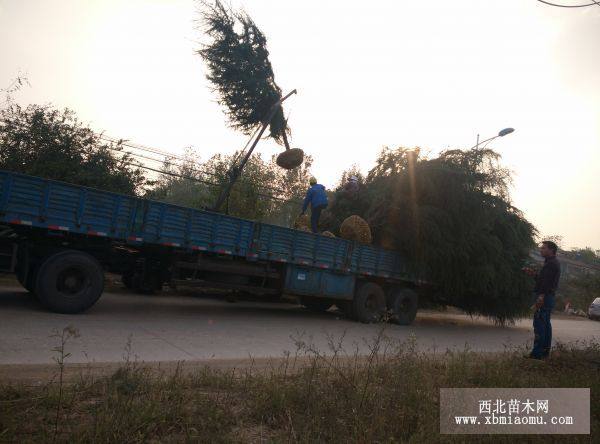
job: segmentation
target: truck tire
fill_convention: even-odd
[[[392,301],[393,321],[399,325],[410,325],[415,319],[418,307],[418,296],[416,292],[409,288],[403,288],[397,290],[392,293]]]
[[[326,301],[322,299],[316,298],[302,298],[301,303],[305,308],[311,311],[318,312],[324,312],[328,310],[332,306],[331,302]]]
[[[17,269],[16,276],[18,281],[26,290],[32,294],[35,294],[34,290],[37,271],[37,267],[30,265],[28,269],[26,274],[24,270]]]
[[[100,298],[104,287],[104,279],[102,267],[95,258],[83,252],[72,250],[68,250],[51,255],[43,261],[38,271],[35,284],[35,292],[43,305],[54,312],[69,314],[79,313],[88,309]]]
[[[367,282],[360,285],[355,292],[354,298],[351,304],[348,304],[351,318],[364,323],[368,323],[379,322],[383,317],[386,312],[386,301],[384,291],[377,283]]]

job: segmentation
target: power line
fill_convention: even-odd
[[[121,139],[109,136],[102,133],[99,133],[89,130],[101,140],[121,146],[124,146],[133,149],[149,152],[163,156],[167,158],[173,158],[185,162],[189,162],[198,165],[198,163],[179,155],[155,148],[130,142],[126,139]],[[119,152],[123,152],[157,162],[165,162],[165,158],[163,160],[127,151],[120,150],[115,148],[107,147],[109,149]],[[29,129],[29,123],[22,121],[12,120],[9,122],[20,124],[22,129]],[[215,173],[207,172],[209,171],[196,170],[197,172],[218,177]]]
[[[181,178],[188,180],[195,181],[207,185],[220,187],[222,185],[197,178],[167,171],[165,171],[146,166],[140,163],[127,161],[121,158],[120,161],[124,164],[144,169],[171,176]]]
[[[110,136],[106,136],[102,134],[96,133],[100,139],[138,150],[150,152],[179,160],[193,165],[200,166],[201,164],[183,156],[178,155],[156,148],[129,142],[124,139],[118,139]],[[288,192],[286,190],[269,186],[246,180],[242,180],[242,182],[255,185],[271,191],[284,194]],[[195,169],[195,172],[197,172],[211,176],[220,178],[221,176],[215,173],[200,169]],[[175,166],[182,167],[180,164],[173,163]],[[152,158],[148,160],[159,160]],[[129,153],[133,155],[135,153]]]
[[[189,160],[182,156],[166,151],[156,148],[134,143],[127,140],[108,136],[102,133],[94,133],[102,140],[136,149],[144,151],[150,152],[168,157],[176,158],[180,160]]]
[[[133,162],[127,161],[123,156],[117,159],[125,165],[127,165],[151,171],[161,174],[201,183],[209,186],[222,187],[222,184],[213,182],[190,176],[165,170],[161,170],[144,165],[138,162]],[[171,157],[180,159],[186,162],[195,163],[189,159],[179,156],[154,148],[123,143],[123,139],[115,139],[95,132],[91,130],[89,131],[98,137],[102,140],[122,146],[126,146],[144,151],[149,151],[167,157]],[[108,149],[123,154],[127,154],[144,158],[148,160],[165,163],[166,161],[147,156],[137,153],[135,153],[110,146],[104,146]],[[288,199],[282,197],[264,193],[256,192],[256,195],[262,197],[283,202],[303,202],[295,197]],[[1,120],[0,123],[7,127],[7,123],[18,126],[24,130],[29,129],[29,123],[14,119],[2,122]],[[251,184],[260,187],[274,190],[283,193],[286,191],[268,187],[249,181],[240,181],[243,183]],[[219,175],[205,171],[190,169],[191,172],[197,172],[218,177]],[[171,164],[181,167],[183,166],[174,162]]]
[[[156,172],[162,174],[197,182],[210,186],[221,187],[221,184],[211,182],[194,177],[157,169],[143,165],[139,163],[134,162],[130,162],[120,159],[122,162],[124,164],[141,168]],[[261,197],[264,197],[285,202],[292,201],[299,201],[296,199],[288,199],[258,192],[257,195]]]
[[[128,154],[132,156],[141,158],[159,163],[170,164],[176,167],[182,168],[185,166],[174,162],[168,162],[168,160],[160,159],[133,152],[107,146],[106,148],[115,152],[124,154]],[[253,181],[242,179],[239,183],[247,184],[275,192],[276,193],[285,194],[288,192],[282,189],[266,186]],[[222,179],[223,177],[217,174],[206,171],[193,168],[189,168],[189,172],[203,174],[217,178]],[[262,196],[272,197],[276,199],[285,200],[284,198],[263,193]],[[286,200],[292,201],[301,202],[299,199],[293,197]],[[156,170],[152,169],[152,171],[163,172],[166,174],[166,170]],[[181,174],[170,172],[170,175],[177,174]],[[224,185],[222,184],[218,186]]]
[[[105,146],[105,148],[115,152],[123,154],[127,154],[133,156],[163,164],[176,166],[177,167],[182,168],[185,166],[175,162],[171,162],[168,158],[161,159],[134,152],[121,149],[110,146]],[[208,175],[219,178],[220,177],[218,174],[210,172],[192,168],[190,168],[190,171]]]
[[[596,1],[597,0],[592,0],[592,3],[576,5],[567,5],[554,3],[544,0],[537,0],[537,1],[551,6],[565,8],[578,8],[592,6],[600,6],[600,2]]]
[[[107,142],[137,150],[144,151],[164,156],[166,158],[172,158],[195,165],[200,165],[200,164],[188,158],[157,148],[130,142],[126,139],[117,138],[89,130],[100,139]],[[159,173],[191,180],[196,180],[202,183],[214,186],[224,186],[221,184],[217,184],[188,176],[144,166],[140,163],[135,164],[124,162],[126,164],[150,170]],[[168,163],[166,159],[159,159],[141,154],[106,146],[110,150],[156,162]],[[280,194],[285,194],[289,192],[285,190],[242,179],[240,182],[262,188]],[[258,193],[260,196],[283,201],[287,201],[301,203],[301,199],[292,197],[288,199],[270,194]],[[194,168],[190,168],[191,172],[203,174],[221,179],[223,177],[213,172]],[[8,122],[20,125],[22,129],[28,129],[29,125],[27,122],[14,119]],[[168,162],[177,167],[182,168],[183,165],[173,162]]]
[[[128,154],[132,156],[141,158],[159,163],[166,163],[165,159],[159,159],[141,154],[123,150],[118,148],[114,148],[110,146],[106,146],[107,149],[124,154]]]
[[[128,162],[123,158],[118,159],[124,164],[167,175],[197,182],[210,186],[221,187],[223,184],[216,183],[190,176],[162,169],[162,170],[154,168],[135,162]],[[302,200],[293,197],[288,199],[286,198],[269,194],[257,192],[258,196],[285,202],[292,202],[301,203]],[[158,162],[165,162],[158,159],[136,153],[121,150],[117,148],[107,147],[109,149],[119,153],[135,156]],[[268,188],[254,182],[244,180],[240,182],[281,192],[285,191],[272,188]],[[216,174],[198,170],[191,168],[190,172],[197,172],[207,174],[211,174],[215,177],[220,177]],[[179,164],[173,163],[174,166],[182,167]]]

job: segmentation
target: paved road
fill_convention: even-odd
[[[366,325],[349,321],[332,312],[315,314],[293,305],[246,302],[229,303],[221,300],[172,295],[150,296],[115,293],[105,293],[99,302],[86,313],[78,315],[61,315],[44,311],[33,297],[23,290],[15,288],[1,288],[0,293],[0,364],[46,364],[52,362],[52,348],[58,344],[58,340],[49,336],[55,331],[71,325],[78,329],[80,336],[71,340],[66,346],[71,355],[68,362],[77,363],[122,361],[129,338],[133,357],[143,361],[160,361],[220,359],[258,357],[281,357],[285,351],[295,352],[295,338],[310,342],[322,351],[327,352],[329,337],[338,340],[344,335],[343,345],[349,354],[357,347],[363,352],[368,352],[368,344],[378,333],[381,327],[377,325]],[[490,351],[501,351],[506,346],[523,345],[532,339],[530,320],[519,321],[515,326],[504,328],[495,326],[487,320],[456,314],[442,314],[434,312],[419,313],[414,325],[407,327],[389,325],[385,326],[385,335],[396,340],[407,340],[413,334],[420,349],[462,349],[466,346],[473,350]],[[559,319],[553,321],[555,339],[566,342],[595,338],[600,341],[600,323],[584,319]]]

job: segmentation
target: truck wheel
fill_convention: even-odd
[[[386,311],[386,303],[384,291],[377,283],[367,282],[363,284],[356,290],[352,304],[348,304],[351,312],[349,317],[364,323],[368,323],[379,322],[382,318]]]
[[[410,325],[414,320],[416,316],[418,305],[418,295],[414,290],[407,288],[403,288],[393,292],[392,308],[394,316],[393,315],[394,322],[400,325]]]
[[[68,314],[79,313],[91,307],[101,296],[104,286],[104,279],[102,267],[94,257],[82,252],[70,250],[57,253],[49,257],[41,264],[36,277],[35,291],[41,303],[52,311]]]
[[[305,308],[311,311],[318,312],[324,312],[328,310],[332,305],[331,303],[321,299],[315,298],[302,298],[301,303]]]

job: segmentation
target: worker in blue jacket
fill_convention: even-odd
[[[309,205],[311,206],[311,229],[313,233],[318,233],[318,224],[322,210],[327,207],[328,203],[327,196],[324,185],[318,184],[316,178],[312,177],[310,179],[310,187],[307,192],[303,204],[301,215],[304,215]]]

